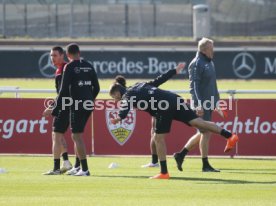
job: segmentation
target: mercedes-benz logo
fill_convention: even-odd
[[[51,78],[55,76],[55,73],[56,69],[54,65],[52,64],[50,54],[51,53],[47,52],[43,54],[39,59],[38,66],[39,64],[39,70],[40,72],[44,77]]]
[[[242,52],[242,53],[237,54],[233,60],[232,64],[235,75],[240,78],[245,79],[250,78],[254,73],[256,69],[256,63],[254,57],[250,54],[246,52]]]

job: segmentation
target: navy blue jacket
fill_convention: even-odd
[[[203,106],[203,102],[207,100],[211,100],[213,95],[214,102],[214,106],[210,109],[214,110],[215,105],[219,99],[219,95],[217,87],[216,78],[216,73],[213,61],[202,53],[198,52],[195,58],[193,59],[188,68],[190,84],[190,93],[195,107],[199,106]],[[210,104],[205,105],[210,108]]]

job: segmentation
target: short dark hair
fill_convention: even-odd
[[[65,53],[64,52],[64,51],[62,47],[60,46],[55,46],[50,50],[54,51],[58,51],[60,55]]]
[[[110,96],[116,92],[120,92],[121,96],[122,95],[126,92],[126,87],[125,87],[118,83],[114,83],[110,86],[109,93]]]
[[[76,43],[72,43],[68,45],[67,44],[66,50],[68,54],[75,55],[79,53],[80,53],[80,51],[79,47]]]
[[[126,87],[126,81],[125,77],[121,75],[117,75],[115,78],[115,82],[120,84],[124,87]]]

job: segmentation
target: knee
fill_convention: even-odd
[[[61,141],[61,139],[63,136],[59,133],[53,132],[52,135],[52,140],[56,142],[59,141]]]
[[[61,140],[63,147],[67,147],[67,143],[64,137],[62,137]]]
[[[209,140],[211,136],[211,133],[209,131],[205,131],[205,133],[204,131],[202,136],[204,139],[208,139]]]
[[[204,126],[204,120],[200,119],[202,118],[198,118],[196,119],[191,121],[190,124],[192,126],[200,129],[201,128]]]
[[[82,141],[81,140],[81,135],[79,134],[72,134],[72,136],[71,136],[73,141],[76,142]]]
[[[193,121],[191,121],[190,124],[193,128],[194,127],[198,128],[199,126],[199,121],[195,120]]]
[[[155,134],[152,139],[153,142],[158,143],[160,141],[160,137],[159,139],[158,135]]]
[[[152,136],[150,142],[151,144],[155,144],[155,141],[154,136]]]
[[[155,134],[154,138],[153,139],[156,144],[160,143],[164,141],[164,139],[163,135],[161,135]]]
[[[55,134],[56,133],[52,132],[52,141],[55,141]]]
[[[71,138],[75,143],[77,141],[77,137],[73,134],[72,133]]]

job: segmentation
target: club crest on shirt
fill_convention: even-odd
[[[79,74],[81,70],[80,69],[79,67],[75,67],[74,70],[76,74]]]
[[[105,110],[106,119],[106,123],[109,131],[114,140],[120,145],[122,146],[123,145],[128,141],[132,134],[134,130],[136,122],[136,111],[134,110],[130,110],[126,118],[124,119],[120,122],[116,124],[112,124],[111,122],[111,118],[112,119],[118,118],[119,110],[120,109],[116,109],[108,110],[109,109]]]

